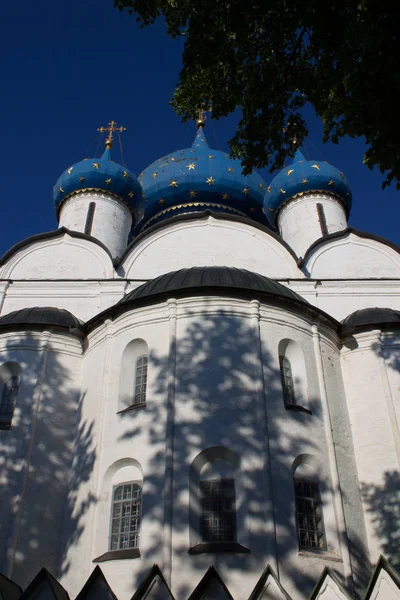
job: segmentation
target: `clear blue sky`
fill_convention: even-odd
[[[31,235],[58,228],[52,202],[52,188],[62,171],[77,160],[102,153],[102,146],[98,144],[97,128],[113,119],[128,129],[123,135],[124,163],[136,174],[156,159],[172,151],[190,145],[196,131],[193,123],[182,125],[168,104],[180,71],[181,41],[174,41],[165,34],[161,22],[141,31],[134,18],[113,8],[113,0],[20,0],[16,2],[2,2],[0,10],[1,78],[1,197],[2,209],[0,255],[17,242]],[[344,140],[338,145],[322,145],[320,124],[310,108],[308,113],[310,133],[306,148],[311,159],[327,160],[346,174],[353,191],[353,208],[349,225],[389,238],[399,244],[400,193],[394,187],[381,191],[381,173],[370,171],[362,165],[363,140]],[[207,122],[207,135],[210,146],[219,149],[227,149],[226,142],[234,133],[235,117]],[[268,182],[273,177],[267,172],[260,172]],[[120,160],[116,148],[115,159]]]

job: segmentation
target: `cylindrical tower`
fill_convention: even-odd
[[[284,168],[272,181],[268,187],[265,199],[264,210],[271,224],[277,227],[284,240],[291,246],[298,256],[303,256],[312,243],[323,236],[345,229],[347,225],[347,219],[351,206],[351,193],[349,185],[344,175],[334,167],[325,162],[307,161],[301,153],[297,151],[292,165]]]
[[[135,176],[124,167],[111,160],[111,146],[112,140],[108,139],[106,143],[106,149],[101,158],[87,158],[69,167],[58,180],[54,189],[54,202],[59,220],[59,226],[90,235],[102,242],[109,250],[114,258],[121,256],[127,245],[130,232],[135,222],[135,207],[142,195],[142,190]]]

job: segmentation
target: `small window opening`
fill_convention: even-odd
[[[88,208],[85,225],[84,232],[86,234],[90,235],[92,230],[93,223],[96,204],[95,202],[90,202]]]
[[[233,479],[220,479],[200,482],[201,502],[201,533],[203,542],[236,542],[236,512],[235,487]]]
[[[115,488],[113,493],[112,512],[110,543],[110,551],[139,547],[139,543],[141,512],[142,487],[137,483],[124,483]]]
[[[136,364],[135,383],[134,404],[140,404],[146,401],[147,378],[148,362],[148,356],[142,356],[138,358]]]
[[[287,405],[295,405],[296,403],[292,370],[290,362],[287,357],[283,356],[279,357],[280,364],[280,368],[282,387],[284,399],[284,403]]]
[[[323,205],[321,203],[317,203],[316,205],[317,209],[318,217],[320,225],[322,235],[324,235],[328,234],[328,230],[325,213]]]
[[[299,480],[295,480],[294,484],[295,488],[296,516],[300,549],[326,549],[326,544],[324,532],[322,512],[322,503],[318,483],[309,481]]]
[[[19,376],[11,376],[4,384],[1,401],[0,410],[0,429],[9,429],[11,426],[13,415],[15,409],[19,386]]]

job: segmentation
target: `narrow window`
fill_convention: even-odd
[[[201,533],[203,542],[232,542],[236,541],[236,523],[235,488],[233,479],[218,479],[216,480],[204,481],[200,482],[201,502]]]
[[[295,488],[296,516],[300,549],[326,549],[326,543],[324,533],[322,513],[322,505],[318,483],[309,481],[295,479],[294,484]]]
[[[135,380],[134,400],[134,404],[140,404],[146,402],[147,377],[148,357],[144,355],[138,358],[136,363]]]
[[[19,376],[11,376],[4,384],[0,408],[0,429],[9,429],[11,426],[12,420],[17,398],[19,385]]]
[[[84,232],[84,233],[89,235],[91,234],[94,216],[95,209],[96,207],[96,203],[94,202],[90,202],[88,208],[85,225]]]
[[[317,209],[318,217],[320,225],[322,235],[324,235],[328,234],[328,230],[326,220],[324,209],[323,205],[321,203],[317,203],[316,205]]]
[[[116,487],[113,492],[112,513],[110,544],[110,550],[116,550],[134,548],[139,548],[139,534],[141,514],[141,505],[142,487],[137,483],[125,483]]]
[[[296,405],[296,400],[294,390],[294,385],[291,364],[287,357],[283,356],[279,357],[280,364],[280,368],[282,387],[284,399],[284,403],[287,405]]]

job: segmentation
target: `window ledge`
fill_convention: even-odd
[[[92,562],[95,563],[103,562],[112,560],[131,559],[140,558],[141,554],[139,548],[128,548],[130,549],[125,549],[109,551],[94,559]]]
[[[299,412],[304,412],[311,415],[312,413],[312,411],[300,405],[292,404],[284,404],[286,410],[298,411]]]
[[[328,560],[334,562],[343,562],[341,557],[336,553],[325,550],[299,550],[298,555],[299,557],[306,558],[317,559]]]
[[[250,549],[247,548],[236,542],[203,542],[189,549],[188,552],[191,555],[195,555],[205,553],[251,553]]]
[[[145,409],[146,407],[146,402],[141,402],[143,403],[134,404],[128,407],[127,408],[117,412],[118,416],[119,415],[129,412],[134,411],[141,409]]]

